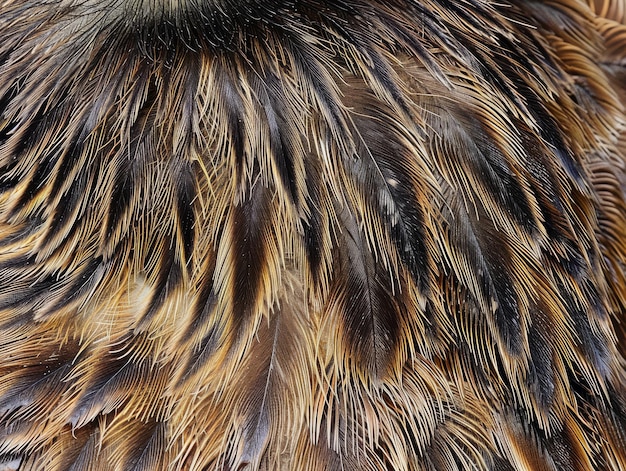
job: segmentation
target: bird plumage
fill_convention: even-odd
[[[0,470],[562,470],[626,470],[626,197],[626,5],[620,0],[586,4],[579,1],[293,0],[3,0],[0,15]]]

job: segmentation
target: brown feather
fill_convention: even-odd
[[[485,1],[403,0],[176,0],[3,0],[0,11],[0,470],[368,470],[619,471],[626,468],[626,5],[623,0]]]

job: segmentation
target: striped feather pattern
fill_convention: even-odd
[[[626,468],[626,8],[623,0],[484,1],[412,0],[222,0],[3,0],[0,11],[0,471],[164,470],[367,470],[619,471]]]

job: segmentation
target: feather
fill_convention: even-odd
[[[3,0],[0,17],[0,470],[425,470],[620,470],[626,468],[626,107],[626,6],[622,0],[485,1],[379,0],[177,0]]]

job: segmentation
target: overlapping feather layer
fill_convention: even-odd
[[[169,7],[130,1],[6,0],[0,10],[0,470],[30,470],[620,470],[626,468],[625,282],[626,242],[625,164],[626,32],[623,2],[587,6],[572,0],[540,2],[317,0],[302,2],[172,2]]]

